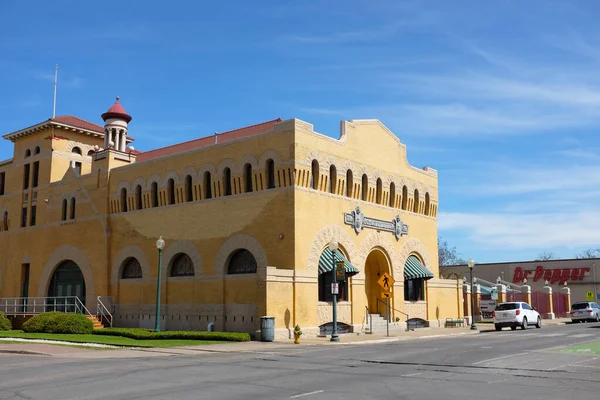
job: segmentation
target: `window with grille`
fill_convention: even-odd
[[[190,276],[194,276],[195,272],[194,269],[194,265],[191,259],[188,255],[184,253],[180,253],[174,257],[170,271],[170,276],[173,277]]]
[[[137,279],[142,278],[142,271],[141,266],[139,262],[136,258],[131,257],[126,260],[125,261],[123,266],[121,278],[124,279]]]
[[[257,273],[257,263],[255,258],[250,251],[244,249],[240,249],[233,253],[229,260],[228,267],[228,274],[240,274]]]

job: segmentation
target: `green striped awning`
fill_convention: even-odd
[[[320,257],[319,262],[319,275],[327,272],[331,272],[334,267],[334,264],[332,258],[332,252],[329,248],[325,248]],[[343,255],[340,251],[335,251],[335,262],[343,261],[345,266],[346,274],[348,276],[352,276],[358,274],[358,269],[351,264]]]
[[[405,264],[404,273],[404,277],[406,280],[415,279],[430,279],[434,277],[431,271],[428,270],[415,256],[411,255],[408,258]]]

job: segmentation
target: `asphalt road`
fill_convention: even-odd
[[[199,353],[193,356],[181,355],[121,359],[56,357],[0,354],[0,399],[212,399],[296,399],[309,400],[332,399],[509,399],[580,400],[600,398],[600,355],[558,353],[557,347],[600,340],[600,324],[575,324],[538,329],[492,332],[445,338],[418,339],[389,343],[328,346],[307,346],[239,353]]]

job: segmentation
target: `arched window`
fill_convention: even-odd
[[[168,200],[170,205],[175,204],[175,197],[174,178],[173,180],[172,178],[168,180]]]
[[[136,188],[135,195],[136,205],[136,209],[139,210],[143,209],[142,193],[142,189],[141,185],[137,185]]]
[[[73,147],[72,152],[72,153],[76,154],[81,155],[82,153],[81,149],[78,147]]]
[[[395,207],[395,185],[392,181],[390,184],[389,206],[391,207]]]
[[[192,176],[188,174],[185,178],[185,185],[186,201],[189,202],[193,201],[193,185]]]
[[[414,213],[418,213],[420,204],[419,193],[417,189],[415,189],[414,194],[414,198],[413,211]]]
[[[8,211],[5,211],[3,217],[3,230],[6,231],[8,230]]]
[[[31,150],[29,149],[28,148],[25,152],[25,156],[23,157],[27,158],[31,156]]]
[[[212,198],[212,191],[211,186],[212,184],[211,173],[207,171],[204,174],[204,183],[205,199],[209,199]]]
[[[34,155],[39,154],[40,152],[40,147],[38,146],[37,145],[34,149]]]
[[[267,188],[270,189],[275,188],[275,173],[274,162],[272,159],[268,159],[266,162],[267,176]]]
[[[121,212],[126,212],[128,211],[127,202],[127,191],[124,187],[123,189],[122,187],[120,195],[121,208]]]
[[[319,164],[317,160],[313,160],[312,163],[312,167],[311,172],[312,170],[311,183],[311,188],[317,190],[319,189],[319,177],[320,173]]]
[[[425,207],[424,214],[426,215],[430,215],[430,196],[428,192],[426,192],[425,197]]]
[[[363,174],[362,179],[362,194],[361,198],[363,201],[367,201],[368,195],[368,178],[366,174]]]
[[[171,265],[170,272],[169,276],[173,277],[188,276],[194,276],[195,272],[193,263],[191,259],[187,254],[183,253],[178,253],[173,259]]]
[[[337,171],[335,165],[331,165],[330,167],[329,176],[329,192],[332,193],[336,193],[337,179]]]
[[[225,196],[228,196],[232,194],[231,175],[231,171],[229,167],[228,167],[224,169],[223,178],[223,183],[225,190]]]
[[[159,203],[158,194],[158,186],[157,182],[153,182],[151,186],[152,208],[153,207],[158,207]]]
[[[75,219],[76,211],[76,200],[74,196],[72,199],[71,197],[70,212],[70,218],[71,220]]]
[[[239,249],[233,253],[230,257],[227,270],[229,274],[238,274],[257,273],[257,264],[256,260],[250,251],[243,249]]]
[[[348,168],[346,175],[346,196],[348,197],[352,197],[353,193],[353,175],[351,170],[349,169]]]
[[[130,257],[124,261],[121,275],[121,279],[138,279],[142,278],[142,269],[140,264],[138,260],[134,257]]]
[[[87,156],[91,156],[95,153],[94,150],[89,150],[87,154]]]
[[[244,166],[245,192],[252,192],[253,190],[252,180],[253,180],[252,166],[249,163]]]
[[[402,210],[407,210],[408,200],[408,196],[407,187],[405,186],[403,186],[402,191]]]
[[[376,182],[376,202],[377,204],[381,204],[382,200],[382,181],[379,177]]]
[[[62,202],[62,207],[61,220],[64,221],[67,219],[67,211],[68,203],[67,199],[64,199]]]

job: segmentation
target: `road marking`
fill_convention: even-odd
[[[527,354],[527,352],[522,352],[524,353],[520,353],[503,356],[485,360],[480,361],[472,364],[472,365],[476,365],[484,363],[498,360],[511,357],[520,356]]]
[[[301,394],[293,396],[290,396],[290,398],[297,398],[307,396],[324,392],[324,390],[320,390],[318,391],[317,391],[306,393]]]
[[[572,335],[569,337],[576,338],[581,338],[586,337],[595,336],[595,334],[574,334],[576,335]]]
[[[413,373],[411,374],[399,375],[403,377],[408,377],[420,375],[423,373],[420,372],[418,373]]]

